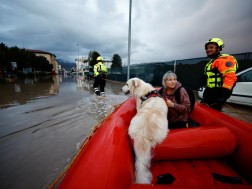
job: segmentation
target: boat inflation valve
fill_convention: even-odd
[[[164,174],[157,176],[157,180],[156,184],[164,184],[162,185],[167,184],[172,184],[176,179],[172,174],[168,173],[166,174]]]

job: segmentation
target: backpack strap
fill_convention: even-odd
[[[162,94],[164,89],[165,88],[161,87],[158,92],[162,97]]]
[[[178,104],[179,103],[180,105],[180,89],[183,87],[181,86],[178,88],[177,89],[174,94],[175,96],[175,98]]]
[[[179,103],[181,102],[180,95],[180,91],[182,87],[185,89],[189,97],[190,103],[191,103],[190,108],[191,108],[190,113],[193,111],[195,102],[195,97],[193,92],[191,88],[184,85],[183,85],[179,87],[176,91],[174,95],[175,95],[175,98],[178,104]]]

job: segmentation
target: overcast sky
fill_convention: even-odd
[[[56,55],[55,57],[74,62],[78,55],[78,46],[79,48],[79,57],[87,57],[89,52],[94,50],[100,53],[105,59],[110,60],[115,53],[119,54],[123,60],[123,64],[127,64],[128,50],[129,3],[129,0],[1,0],[0,5],[0,41],[9,47],[16,46],[20,48],[43,50]],[[232,54],[246,52],[252,52],[252,0],[132,0],[131,33],[131,64],[140,63],[164,61],[201,57],[205,57],[204,45],[207,40],[213,37],[219,37],[223,39],[225,43],[225,47],[223,52]]]

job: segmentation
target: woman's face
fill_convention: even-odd
[[[172,77],[168,77],[165,81],[165,84],[167,88],[173,89],[176,85],[177,81],[176,77],[170,76]]]

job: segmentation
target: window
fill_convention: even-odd
[[[252,70],[250,70],[240,75],[238,81],[241,82],[252,82]]]

